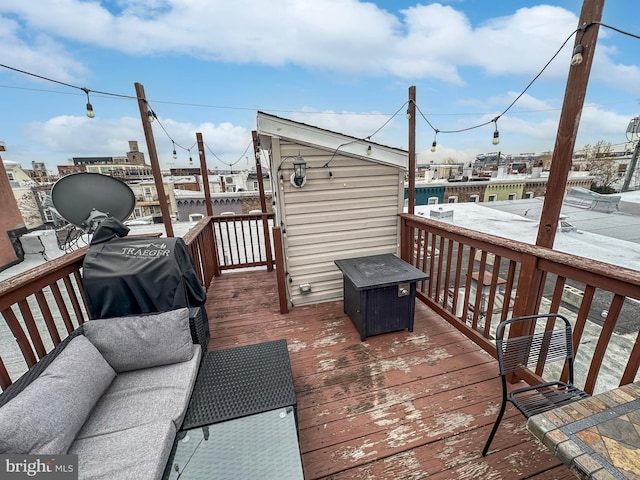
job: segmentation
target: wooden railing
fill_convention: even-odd
[[[562,312],[573,320],[576,354],[576,380],[586,391],[602,390],[634,381],[640,364],[639,308],[636,300],[640,300],[640,272],[576,256],[473,231],[445,223],[411,215],[401,215],[401,254],[404,259],[429,274],[429,279],[419,283],[417,297],[471,339],[495,356],[493,333],[498,322],[506,317],[531,313]],[[0,283],[0,312],[6,322],[0,322],[0,386],[2,390],[88,317],[80,275],[86,248],[58,258],[15,277]],[[272,236],[266,226],[248,227],[257,218],[273,219],[270,214],[229,217],[208,217],[199,222],[184,238],[194,259],[197,271],[204,285],[208,286],[222,268],[238,268],[242,263],[217,262],[222,253],[248,262],[243,266],[269,265],[272,251],[270,241],[259,247],[248,246]],[[527,380],[546,374],[543,364]],[[224,247],[219,242],[230,242]]]
[[[274,262],[272,251],[273,240],[270,231],[273,226],[274,214],[262,213],[264,214],[248,214],[228,215],[209,217],[215,234],[216,250],[220,270],[265,266],[270,272],[273,268]]]
[[[605,390],[634,381],[640,364],[640,345],[638,307],[636,300],[640,300],[640,272],[609,264],[470,230],[443,222],[405,214],[401,218],[402,237],[401,256],[405,260],[429,274],[430,278],[418,285],[417,297],[488,352],[496,356],[493,334],[498,323],[508,317],[539,313],[563,313],[573,320],[574,348],[576,352],[576,380],[586,391]],[[526,380],[545,375],[544,365],[540,365]]]
[[[4,319],[0,324],[0,389],[4,389],[42,357],[77,327],[89,319],[89,315],[81,279],[81,270],[88,247],[84,247],[50,261],[0,283],[0,313]],[[207,288],[215,276],[219,276],[222,269],[262,266],[273,269],[272,250],[267,222],[273,220],[273,213],[227,217],[205,217],[183,237],[193,259],[196,271],[203,285]]]
[[[5,321],[0,328],[0,388],[5,389],[11,382],[34,364],[78,326],[88,319],[87,309],[79,273],[88,247],[84,248],[57,258],[10,279],[0,282],[0,311]],[[15,338],[15,345],[10,341]]]

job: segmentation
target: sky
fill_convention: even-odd
[[[7,146],[1,157],[30,169],[31,161],[44,162],[49,170],[68,163],[71,157],[125,155],[130,140],[137,140],[142,151],[147,151],[134,85],[140,83],[158,120],[152,126],[161,167],[188,167],[190,155],[197,166],[196,132],[202,132],[208,168],[243,169],[252,166],[251,131],[256,129],[256,113],[260,111],[398,148],[408,148],[408,122],[405,115],[410,86],[416,86],[418,163],[472,160],[478,154],[499,151],[506,154],[553,151],[582,1],[453,0],[440,2],[395,0],[127,0],[0,0],[0,75],[0,139]],[[640,40],[601,25],[575,149],[604,140],[624,150],[627,124],[640,111]],[[601,23],[635,35],[640,34],[637,0],[610,0],[605,3]],[[80,88],[87,88],[96,118],[85,116],[87,96]],[[537,75],[541,74],[511,108],[502,114]],[[488,122],[485,126],[449,135],[443,131],[465,129]],[[500,145],[491,144],[496,126],[500,133]],[[174,141],[178,158],[171,158]],[[437,150],[429,151],[435,137]],[[559,49],[557,57],[541,72]],[[495,125],[490,121],[502,113]]]

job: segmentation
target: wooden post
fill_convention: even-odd
[[[213,210],[212,206],[210,189],[208,177],[208,170],[206,165],[206,161],[204,149],[204,145],[202,135],[200,132],[196,132],[196,136],[200,161],[200,166],[203,183],[205,197],[207,216],[213,216]]]
[[[174,235],[164,189],[163,180],[159,164],[152,128],[148,118],[148,105],[146,99],[143,85],[139,83],[134,83],[140,112],[141,119],[146,141],[156,188],[160,202],[160,207],[167,237],[173,237]]]
[[[416,149],[415,145],[416,137],[416,87],[412,85],[409,89],[409,100],[408,107],[409,121],[408,152],[408,208],[407,213],[414,214],[415,206],[415,185],[416,155]]]
[[[256,175],[257,173],[262,219],[263,231],[265,242],[265,254],[267,261],[267,270],[272,271],[273,267],[271,243],[269,233],[268,221],[266,217],[267,212],[266,199],[263,182],[262,171],[260,159],[260,154],[259,141],[257,131],[252,131],[252,135],[254,150],[254,155],[256,162]]]
[[[552,162],[537,236],[536,245],[551,248],[554,242],[568,176],[570,170],[575,143],[595,49],[599,26],[597,22],[601,21],[604,0],[584,0],[579,22],[579,27],[585,30],[577,32],[574,47],[581,44],[583,59],[582,63],[570,67],[561,114],[552,158]]]
[[[287,296],[286,277],[284,255],[282,235],[282,230],[278,225],[272,228],[273,233],[276,262],[276,275],[278,288],[278,292],[280,311],[281,314],[288,313],[289,309]]]

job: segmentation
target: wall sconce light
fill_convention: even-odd
[[[292,185],[297,188],[302,188],[306,183],[306,170],[307,166],[306,163],[299,153],[293,162],[293,167],[294,171],[291,176],[290,180]]]

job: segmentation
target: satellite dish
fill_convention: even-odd
[[[60,178],[54,185],[51,192],[51,200],[59,215],[69,222],[89,233],[93,233],[104,220],[110,217],[117,219],[121,222],[129,217],[135,206],[135,197],[131,189],[124,183],[112,177],[96,173],[79,172]]]

